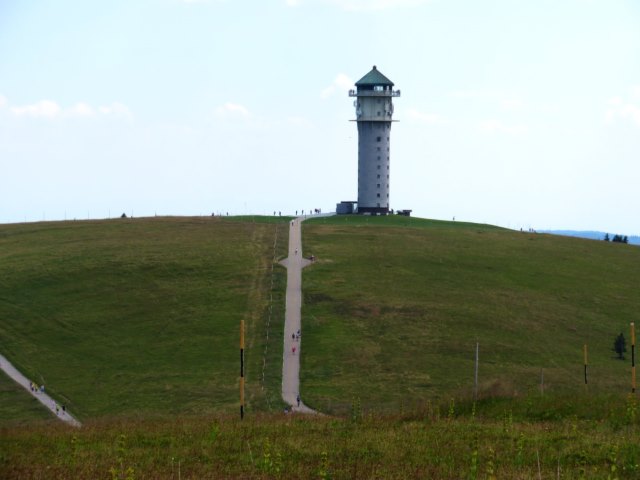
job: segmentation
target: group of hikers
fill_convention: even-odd
[[[309,209],[308,212],[309,215],[316,214],[320,214],[322,209],[316,208],[313,209]],[[276,212],[275,210],[273,213],[273,216],[281,216],[281,211]],[[300,210],[301,214],[301,215],[305,215],[305,210]],[[298,214],[298,210],[296,210],[295,213],[296,217]]]
[[[45,393],[45,388],[44,384],[40,385],[36,384],[36,383],[31,381],[29,385],[30,389],[32,393]],[[61,410],[63,414],[66,413],[66,405],[59,405],[52,399],[52,407],[55,411],[56,415],[59,415]]]
[[[39,386],[34,382],[30,382],[30,390],[35,393],[40,392],[44,393],[45,389],[45,388],[44,384],[43,384]]]
[[[300,329],[298,329],[296,333],[292,333],[291,337],[294,342],[297,341],[299,342],[301,335]],[[292,348],[292,354],[296,355],[295,354],[296,350],[296,345],[293,345]]]

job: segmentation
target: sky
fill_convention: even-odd
[[[284,214],[315,208],[334,212],[337,201],[357,199],[357,132],[353,102],[347,91],[375,65],[399,90],[391,134],[390,206],[420,217],[494,224],[510,228],[597,230],[630,235],[640,235],[640,2],[633,0],[116,0],[101,2],[65,0],[0,0],[0,223],[153,215]]]

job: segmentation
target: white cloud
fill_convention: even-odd
[[[233,103],[232,102],[228,102],[221,106],[216,109],[216,113],[218,116],[230,118],[249,118],[251,115],[248,109],[242,105]]]
[[[62,108],[57,102],[49,100],[42,100],[33,104],[10,107],[9,110],[16,116],[21,117],[44,118],[48,119],[67,118],[82,118],[93,117],[98,114],[106,116],[131,119],[132,115],[128,107],[122,103],[116,102],[109,105],[97,107],[97,109],[84,102],[79,102],[68,108]],[[0,96],[0,107],[9,103],[5,97]]]
[[[118,102],[111,103],[113,104],[98,107],[98,112],[103,115],[124,118],[130,119],[132,116],[131,112],[127,106],[123,104]]]
[[[486,133],[499,133],[511,135],[520,135],[524,134],[528,132],[528,127],[521,125],[506,125],[501,122],[497,120],[486,120],[488,121],[481,122],[479,126],[480,131]]]
[[[85,103],[80,102],[65,111],[65,116],[78,117],[90,117],[95,115],[94,109],[89,105]]]
[[[640,127],[640,86],[638,87],[633,87],[631,90],[630,100],[626,100],[619,96],[613,97],[609,100],[607,109],[605,113],[605,119],[606,123],[613,123],[616,118],[626,119],[631,121]]]
[[[407,115],[410,119],[425,123],[429,125],[434,125],[446,123],[442,117],[437,114],[421,112],[415,109],[411,108],[407,110]]]
[[[11,107],[11,110],[15,115],[20,116],[38,117],[53,118],[61,114],[61,107],[55,102],[48,100],[43,100],[34,104],[23,106]]]
[[[339,73],[334,80],[331,85],[322,90],[320,96],[324,99],[331,97],[334,93],[339,92],[346,92],[354,86],[354,82],[345,74]]]

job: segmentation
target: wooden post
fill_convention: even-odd
[[[635,393],[636,385],[636,381],[635,358],[635,327],[634,322],[630,322],[631,334],[631,352],[632,374],[632,393]]]
[[[588,383],[588,377],[587,373],[588,359],[587,348],[587,344],[584,344],[584,379],[585,387]]]
[[[240,416],[242,420],[244,416],[244,320],[241,320],[240,327]]]
[[[478,388],[478,375],[479,353],[479,342],[476,343],[475,362],[475,379],[474,396],[474,400],[477,400]]]

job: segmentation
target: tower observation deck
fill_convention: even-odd
[[[392,97],[400,97],[400,90],[393,90],[393,83],[373,66],[372,70],[355,83],[356,89],[349,91],[349,97],[356,97],[354,104],[356,111],[356,119],[358,130],[358,213],[380,214],[385,215],[389,212],[390,158],[390,134],[393,111]]]

